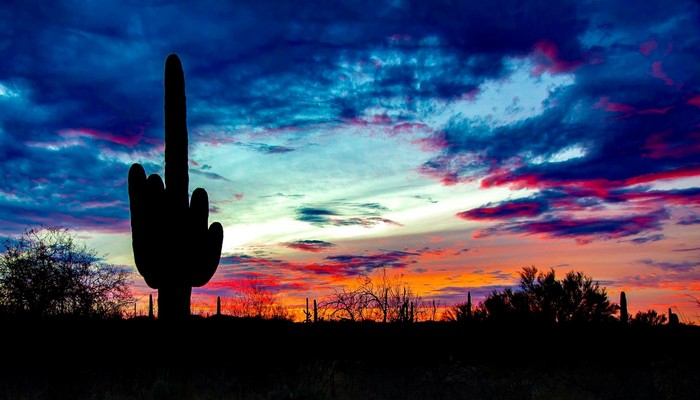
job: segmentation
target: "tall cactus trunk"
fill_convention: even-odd
[[[148,318],[153,320],[154,316],[153,303],[153,299],[152,294],[149,294],[149,309]]]
[[[472,317],[472,308],[471,295],[470,291],[468,291],[467,306],[467,317],[470,318]]]
[[[313,322],[316,323],[317,321],[318,316],[317,303],[315,298],[313,301]]]
[[[217,296],[217,302],[216,315],[219,316],[221,315],[221,300],[220,296]]]
[[[626,295],[624,291],[621,291],[620,296],[620,322],[626,324],[628,321],[629,316],[628,315],[627,304]]]
[[[175,320],[187,318],[190,314],[191,288],[205,285],[214,274],[220,260],[223,238],[223,228],[217,221],[207,228],[209,208],[207,191],[200,188],[195,189],[189,200],[188,185],[188,136],[186,122],[186,105],[184,75],[180,59],[174,54],[167,58],[165,68],[165,183],[156,173],[147,177],[144,168],[139,164],[132,164],[128,179],[132,234],[132,243],[136,267],[148,286],[158,290],[159,319]]]
[[[184,285],[169,285],[160,287],[158,293],[158,307],[159,311],[158,315],[159,319],[166,320],[181,319],[190,315],[191,287]]]

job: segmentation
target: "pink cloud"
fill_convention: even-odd
[[[143,134],[142,132],[126,136],[108,132],[103,132],[86,128],[79,128],[77,129],[66,129],[58,131],[58,134],[65,138],[88,137],[99,140],[102,140],[130,147],[132,147],[139,142]]]
[[[656,40],[654,39],[650,39],[650,40],[642,42],[639,45],[639,50],[643,55],[647,56],[653,51],[658,48],[658,44]]]
[[[554,42],[547,40],[543,40],[536,43],[531,54],[537,62],[532,74],[537,77],[546,72],[554,74],[559,73],[569,72],[579,66],[581,62],[575,61],[568,61],[560,59],[558,47]]]
[[[671,86],[675,83],[674,82],[673,80],[669,78],[665,71],[663,70],[663,66],[661,61],[656,61],[652,63],[652,70],[651,75],[657,78],[662,80],[667,86]]]
[[[635,108],[627,104],[611,102],[608,96],[604,96],[599,99],[594,105],[593,107],[597,109],[602,108],[606,112],[619,112],[623,113],[622,118],[628,117],[637,112]]]
[[[700,108],[700,95],[696,95],[688,100],[687,103],[696,107]]]
[[[457,216],[466,220],[494,220],[515,218],[522,217],[533,217],[541,214],[546,209],[546,205],[541,202],[529,201],[513,201],[490,207],[483,207],[457,213]]]
[[[649,136],[642,150],[647,151],[642,155],[649,158],[680,158],[695,154],[700,154],[700,134],[695,133],[686,136],[686,140],[679,141],[674,143],[669,143],[666,139],[671,135],[672,131],[666,131]]]

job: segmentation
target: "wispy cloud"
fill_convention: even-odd
[[[538,220],[501,223],[474,233],[477,238],[498,234],[508,233],[529,235],[540,234],[550,238],[574,238],[577,242],[584,244],[594,240],[607,240],[637,235],[642,233],[661,229],[661,222],[669,218],[669,214],[665,209],[642,215],[620,217],[582,218],[549,217]]]
[[[296,219],[305,222],[321,227],[326,226],[354,226],[371,227],[380,224],[402,225],[400,223],[381,217],[381,214],[387,211],[387,208],[377,203],[335,202],[322,207],[308,206],[303,206],[296,209]]]
[[[642,262],[641,263],[651,267],[663,270],[669,271],[686,272],[694,270],[700,266],[700,261],[684,261],[680,262],[662,261],[655,261],[651,259],[645,259],[638,262]]]
[[[316,253],[329,250],[338,246],[334,244],[329,242],[319,240],[300,240],[292,242],[284,243],[283,245],[292,249],[303,251],[312,252]]]

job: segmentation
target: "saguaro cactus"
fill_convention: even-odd
[[[470,291],[468,291],[467,302],[467,308],[466,313],[467,318],[471,318],[472,316],[472,308],[471,295]]]
[[[152,294],[149,294],[149,306],[148,317],[149,319],[153,319],[154,318],[153,299]]]
[[[626,295],[624,291],[621,291],[620,296],[620,322],[624,323],[625,324],[627,323],[629,318],[628,314],[627,305]]]
[[[192,287],[204,286],[214,274],[220,260],[223,238],[223,229],[220,223],[214,222],[207,229],[209,208],[207,192],[201,188],[194,189],[190,201],[188,190],[188,135],[186,123],[186,101],[183,69],[179,58],[173,54],[167,57],[165,68],[165,185],[159,175],[153,174],[147,177],[144,168],[139,164],[133,164],[130,169],[128,179],[132,234],[132,243],[136,267],[148,286],[158,290],[158,302],[159,318],[166,320],[185,318],[190,315],[190,300]]]

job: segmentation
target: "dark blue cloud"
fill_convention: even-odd
[[[305,207],[300,207],[297,211],[296,219],[300,221],[307,222],[316,225],[322,225],[329,224],[330,218],[338,215],[334,212],[326,209],[319,208]]]
[[[245,148],[258,152],[265,154],[271,154],[284,153],[294,151],[294,149],[288,147],[276,145],[272,145],[261,143],[250,143],[236,142],[236,145]]]
[[[120,232],[130,231],[129,223],[126,180],[127,166],[119,162],[101,158],[98,154],[79,146],[53,150],[40,147],[28,147],[21,150],[22,157],[10,157],[2,159],[3,171],[0,177],[0,225],[4,233],[18,233],[29,227],[39,225],[56,225],[68,228],[81,228],[105,231]]]
[[[380,224],[384,224],[401,225],[394,221],[381,217],[382,213],[388,211],[386,207],[376,203],[357,203],[340,201],[329,204],[329,207],[315,207],[303,206],[296,209],[296,219],[305,222],[321,227],[326,226],[356,226],[371,227]]]
[[[411,258],[418,256],[419,253],[408,252],[404,251],[388,251],[382,253],[366,255],[341,255],[327,256],[326,259],[332,264],[342,265],[353,271],[352,275],[363,273],[368,273],[375,269],[382,268],[403,268],[408,265],[417,262]]]
[[[551,238],[573,238],[580,243],[586,243],[596,240],[606,240],[629,237],[652,231],[661,230],[663,221],[671,217],[666,209],[661,209],[645,214],[637,214],[628,216],[575,218],[569,217],[548,216],[540,219],[501,223],[484,229],[476,233],[474,237],[484,237],[496,234],[502,234],[506,233],[528,235],[538,234]]]
[[[682,217],[678,222],[679,225],[693,225],[700,224],[700,216],[695,214],[690,215],[685,217]]]
[[[665,235],[661,234],[653,234],[655,235],[644,236],[632,239],[631,242],[637,244],[644,244],[661,240],[665,239]]]
[[[299,240],[296,241],[285,243],[283,245],[292,249],[303,251],[314,252],[319,252],[329,250],[338,246],[334,244],[329,242],[318,240]]]
[[[649,259],[640,260],[640,262],[648,266],[659,269],[667,271],[684,272],[689,272],[694,270],[700,266],[700,262],[696,261],[671,262],[669,261],[656,261]]]
[[[525,217],[535,217],[547,211],[549,207],[549,203],[543,198],[527,198],[497,203],[489,203],[481,207],[458,213],[457,216],[464,219],[471,220],[494,220],[515,219]]]

